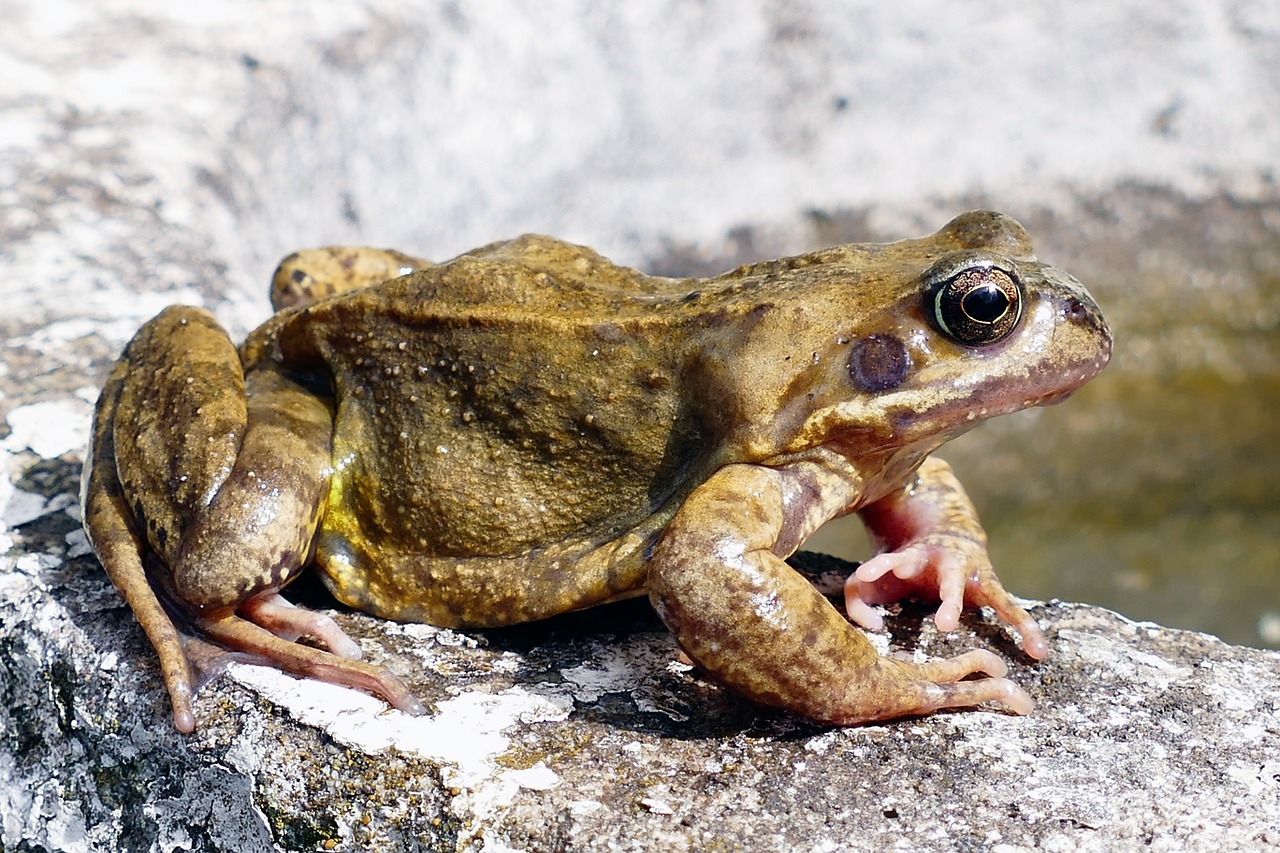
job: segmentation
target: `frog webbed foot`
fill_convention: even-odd
[[[916,711],[926,712],[948,708],[975,705],[985,702],[992,702],[1002,705],[1017,714],[1030,714],[1035,708],[1034,700],[1015,683],[1004,677],[1007,673],[1007,665],[999,658],[987,650],[973,650],[948,659],[918,663],[885,659],[885,663],[900,665],[905,671],[906,676],[920,691],[921,701]],[[990,677],[966,680],[969,675],[983,674]]]
[[[1015,602],[997,577],[988,554],[986,537],[971,502],[945,462],[931,458],[922,465],[918,482],[911,489],[864,507],[860,512],[866,525],[881,546],[880,553],[863,563],[846,581],[844,590],[846,611],[853,621],[869,629],[880,629],[884,622],[872,605],[892,603],[912,596],[939,601],[934,623],[944,632],[956,629],[963,607],[992,607],[998,618],[1020,634],[1024,651],[1032,658],[1043,659],[1048,653],[1048,643],[1034,618]]]
[[[217,675],[229,662],[238,661],[263,664],[302,678],[311,678],[378,696],[396,709],[414,715],[424,714],[426,709],[402,680],[384,668],[362,661],[360,647],[328,616],[294,606],[273,590],[252,597],[233,613],[216,617],[203,616],[193,620],[193,626],[199,633],[222,649],[222,655],[206,654],[193,658],[191,644],[187,645],[188,658],[198,671],[200,685]],[[313,640],[325,648],[299,643],[301,637]]]

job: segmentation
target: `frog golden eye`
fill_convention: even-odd
[[[982,263],[961,269],[942,280],[930,290],[932,319],[939,330],[959,343],[968,346],[988,345],[1003,339],[1015,329],[1022,315],[1023,302],[1021,286],[1011,273],[989,263]]]

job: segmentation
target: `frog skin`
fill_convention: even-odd
[[[881,656],[854,623],[879,628],[877,605],[913,594],[938,601],[937,625],[954,630],[963,606],[988,606],[1019,635],[1029,657],[1044,658],[1048,643],[1034,619],[1011,599],[992,570],[975,510],[948,467],[928,454],[985,418],[1062,399],[1099,372],[1110,358],[1111,336],[1095,302],[1069,274],[1036,261],[1026,231],[1007,215],[983,211],[961,215],[932,236],[886,244],[849,245],[744,266],[711,279],[658,279],[612,263],[588,249],[538,235],[492,244],[438,265],[393,252],[346,248],[306,251],[285,259],[274,280],[275,314],[237,349],[206,310],[170,307],[139,330],[112,371],[97,406],[85,493],[85,523],[93,547],[157,650],[178,730],[192,731],[198,668],[211,647],[265,661],[287,672],[365,690],[412,714],[424,710],[401,679],[360,659],[360,648],[328,617],[290,605],[278,590],[313,564],[340,602],[385,618],[461,628],[512,625],[645,592],[690,659],[716,681],[756,701],[840,726],[990,701],[1019,714],[1034,707],[995,654],[982,650],[921,664]],[[845,582],[845,615],[784,561],[827,519],[858,512],[880,550]]]

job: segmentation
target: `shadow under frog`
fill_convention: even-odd
[[[423,708],[398,677],[360,660],[359,648],[330,619],[287,603],[278,590],[313,565],[335,596],[350,606],[390,619],[475,628],[518,624],[645,593],[686,654],[716,680],[746,697],[824,722],[844,725],[990,701],[1022,714],[1033,706],[997,656],[984,649],[922,664],[881,657],[850,620],[873,630],[882,623],[875,605],[913,595],[938,600],[937,626],[953,630],[963,607],[991,606],[1035,659],[1048,653],[1041,629],[1007,594],[993,572],[975,511],[947,465],[928,454],[985,418],[1062,399],[1100,371],[1111,354],[1110,334],[1093,299],[1071,276],[1037,261],[1022,226],[997,212],[961,215],[932,236],[893,243],[850,245],[749,265],[706,280],[656,278],[618,266],[588,249],[537,235],[493,244],[440,264],[382,250],[337,248],[300,252],[281,263],[272,296],[277,313],[236,348],[207,311],[170,307],[139,330],[107,380],[97,408],[85,492],[85,523],[92,545],[159,653],[178,729],[194,729],[192,659],[206,659],[209,646],[253,655],[285,671],[365,690],[412,714]],[[843,614],[784,562],[827,519],[858,512],[880,550],[846,580]]]

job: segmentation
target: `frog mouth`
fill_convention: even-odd
[[[1110,360],[1110,342],[1108,341],[1102,356],[1087,365],[1072,376],[1060,387],[1049,391],[1028,401],[1028,406],[1035,406],[1044,407],[1056,405],[1061,403],[1070,397],[1078,390],[1098,375]]]
[[[1054,406],[1063,402],[1073,395],[1078,388],[1068,388],[1061,390],[1049,393],[1033,401],[1030,405],[1040,407]]]

